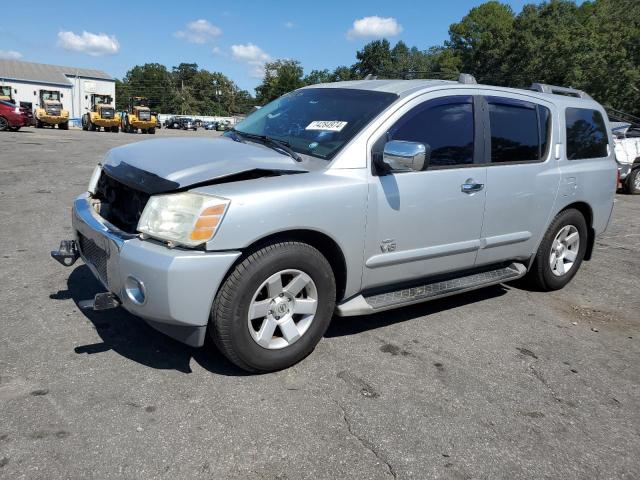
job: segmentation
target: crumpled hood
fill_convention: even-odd
[[[301,173],[307,171],[292,158],[255,144],[238,142],[225,138],[176,138],[142,141],[115,148],[108,152],[103,163],[105,171],[111,176],[133,187],[152,193],[179,189],[255,170],[288,173]]]

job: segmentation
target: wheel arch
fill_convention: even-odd
[[[567,205],[560,210],[557,214],[569,209],[574,209],[579,211],[585,219],[587,226],[588,237],[587,240],[587,247],[584,258],[587,261],[591,259],[595,241],[595,231],[593,227],[593,211],[591,207],[587,202],[579,201]]]
[[[346,259],[342,250],[337,242],[327,234],[316,230],[306,229],[296,229],[283,231],[267,235],[255,241],[246,247],[242,249],[242,254],[229,270],[232,271],[234,267],[252,253],[268,244],[284,241],[297,241],[308,244],[317,249],[328,261],[333,271],[336,283],[336,300],[342,299],[346,288],[347,276],[347,272]]]

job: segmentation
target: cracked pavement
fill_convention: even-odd
[[[49,251],[71,235],[69,210],[73,198],[85,188],[94,166],[110,147],[150,137],[94,132],[25,129],[17,133],[3,133],[0,157],[0,208],[2,334],[0,338],[0,479],[177,479],[331,479],[335,478],[462,479],[481,478],[640,479],[640,301],[637,295],[640,275],[640,198],[618,195],[611,226],[597,242],[593,257],[564,290],[552,293],[531,292],[519,284],[496,287],[368,317],[337,318],[313,354],[295,367],[274,374],[250,376],[236,369],[213,349],[191,349],[163,336],[121,309],[100,313],[80,311],[76,302],[93,296],[101,288],[81,261],[67,270],[49,258]],[[156,136],[214,136],[214,132],[161,131]]]

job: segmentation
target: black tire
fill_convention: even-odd
[[[528,278],[533,282],[535,286],[544,291],[549,291],[561,289],[575,276],[582,262],[586,251],[588,240],[588,229],[584,216],[578,210],[572,209],[568,209],[561,212],[555,217],[544,236],[538,250],[531,269],[528,274]],[[559,276],[554,274],[550,265],[552,245],[557,235],[565,226],[575,226],[579,235],[579,243],[577,255],[571,268],[564,274]]]
[[[112,126],[111,128],[111,132],[116,133],[120,132],[119,131],[119,127],[117,124],[116,126]]]
[[[9,124],[7,120],[4,117],[0,116],[0,131],[6,131],[8,128],[9,130]]]
[[[82,130],[87,131],[89,130],[89,122],[88,115],[86,114],[84,115],[83,115],[81,123],[82,125]]]
[[[151,134],[155,134],[156,132],[154,127],[152,127],[148,129],[148,133]]]
[[[334,274],[327,260],[318,250],[307,244],[296,242],[282,242],[267,245],[249,255],[232,270],[218,291],[212,309],[208,331],[215,344],[226,357],[237,366],[249,372],[265,372],[279,370],[295,364],[311,353],[324,334],[329,325],[334,311],[336,291]],[[297,269],[309,275],[317,288],[318,302],[316,313],[306,332],[296,341],[281,349],[268,349],[258,345],[251,335],[248,324],[248,310],[254,295],[262,283],[272,275],[285,269]]]
[[[19,126],[15,126],[13,127],[9,127],[9,130],[13,132],[17,132],[19,131],[21,127]]]
[[[36,119],[36,128],[43,128],[43,122],[39,121],[41,120]]]
[[[624,185],[624,192],[632,195],[636,194],[640,194],[640,188],[637,187],[637,180],[640,175],[640,167],[636,167],[630,172],[625,180]]]
[[[68,122],[65,122],[58,124],[58,128],[62,130],[67,130],[69,129],[69,125]]]

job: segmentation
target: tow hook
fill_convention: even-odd
[[[88,310],[101,311],[110,309],[115,308],[119,306],[121,302],[113,293],[109,292],[103,292],[95,295],[94,299],[84,300],[78,302],[78,306],[83,310]]]
[[[51,251],[51,257],[57,261],[64,266],[69,267],[73,265],[79,257],[79,253],[76,242],[75,240],[63,240],[60,244],[58,251]]]

